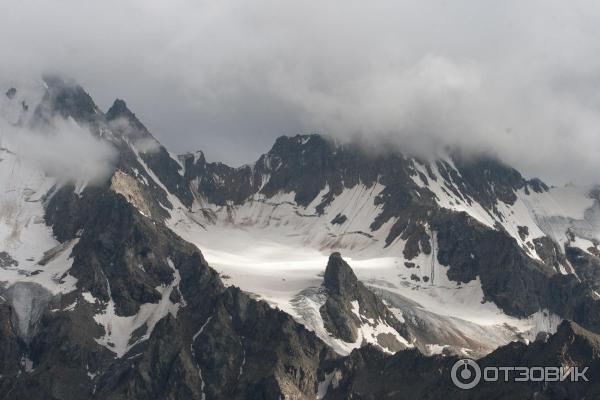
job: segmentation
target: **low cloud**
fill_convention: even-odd
[[[0,18],[0,43],[6,70],[39,73],[50,70],[70,75],[84,85],[105,110],[115,97],[122,97],[163,144],[177,152],[204,149],[210,158],[237,164],[250,161],[266,150],[277,135],[316,132],[347,138],[359,135],[368,140],[391,140],[406,151],[431,154],[447,145],[460,147],[467,151],[493,153],[530,176],[537,175],[555,184],[570,181],[581,183],[598,182],[600,139],[600,5],[590,1],[510,0],[499,2],[483,0],[431,1],[406,0],[369,2],[350,0],[322,2],[260,0],[253,2],[230,0],[216,2],[177,0],[167,3],[149,0],[88,2],[66,0],[59,3],[24,0],[6,7]]]
[[[15,126],[0,118],[0,147],[6,148],[19,156],[24,162],[34,166],[48,175],[56,178],[60,182],[81,182],[91,184],[98,183],[110,175],[116,155],[115,150],[106,142],[101,141],[97,138],[87,129],[70,120],[56,118],[50,125],[34,129],[21,126]]]
[[[160,143],[154,138],[150,136],[139,127],[134,126],[129,119],[122,117],[109,121],[109,128],[115,133],[128,139],[135,149],[142,153],[157,153],[160,149]]]

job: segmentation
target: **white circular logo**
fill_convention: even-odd
[[[481,369],[475,361],[470,359],[461,359],[454,364],[451,370],[452,383],[459,388],[467,390],[475,387],[481,381]]]

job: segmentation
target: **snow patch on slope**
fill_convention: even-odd
[[[384,345],[381,344],[386,342],[380,338],[383,336],[390,336],[400,343],[409,348],[415,346],[411,343],[410,343],[403,337],[392,327],[388,325],[385,321],[369,319],[362,315],[358,301],[351,301],[352,311],[362,323],[358,331],[358,338],[353,345],[359,347],[367,343],[369,343],[379,347],[386,352],[393,353]]]
[[[544,234],[550,237],[562,246],[569,240],[567,234],[569,229],[584,238],[593,239],[600,239],[600,227],[598,201],[589,196],[593,187],[580,187],[568,186],[563,188],[552,188],[549,192],[541,193],[532,193],[528,196],[519,193],[519,196],[527,206],[535,223]]]
[[[517,241],[524,251],[532,258],[540,260],[533,244],[532,240],[539,237],[548,236],[557,242],[561,248],[568,241],[567,232],[570,229],[583,238],[600,238],[600,207],[597,201],[590,196],[593,187],[582,187],[568,186],[561,188],[551,188],[547,191],[539,193],[532,190],[519,189],[515,194],[517,198],[514,204],[510,205],[500,201],[495,204],[496,210],[488,210],[464,193],[459,197],[453,191],[460,191],[453,183],[445,180],[439,172],[437,165],[432,166],[429,173],[425,165],[415,162],[415,169],[419,172],[411,177],[416,184],[431,191],[435,196],[437,203],[440,207],[458,212],[464,212],[482,224],[494,229],[500,226]],[[524,238],[519,234],[520,226],[528,229],[528,235]],[[422,176],[428,177],[426,182]],[[451,161],[446,160],[451,167]]]
[[[0,282],[9,287],[18,282],[29,282],[39,284],[52,294],[67,293],[75,289],[76,279],[67,274],[72,265],[71,252],[78,239],[60,244],[53,236],[51,228],[45,224],[43,203],[47,194],[55,184],[54,179],[47,177],[43,172],[31,167],[8,149],[0,150],[0,249],[15,261],[0,268]]]
[[[449,183],[442,177],[436,165],[432,166],[431,171],[433,178],[429,174],[425,166],[419,162],[415,162],[414,166],[419,173],[410,177],[418,186],[429,189],[435,196],[437,202],[440,207],[459,212],[465,212],[481,223],[491,228],[494,228],[494,218],[487,210],[478,203],[471,199],[465,196],[466,200],[460,198],[452,192],[458,189],[451,187]],[[429,177],[426,183],[420,176]]]
[[[180,304],[171,302],[170,296],[174,288],[178,287],[181,278],[179,272],[174,266],[171,260],[167,260],[174,273],[174,279],[171,284],[158,286],[156,290],[161,294],[161,298],[158,303],[146,303],[141,305],[137,314],[132,316],[120,316],[115,313],[115,304],[110,289],[110,285],[107,280],[109,295],[109,300],[105,307],[104,311],[95,315],[94,320],[104,328],[105,333],[103,337],[95,339],[96,342],[114,352],[118,358],[122,357],[131,348],[137,344],[146,340],[149,338],[155,326],[161,319],[170,314],[176,317]],[[145,326],[145,333],[139,337],[133,338],[133,332]],[[91,294],[86,294],[84,298],[89,302],[98,302]]]

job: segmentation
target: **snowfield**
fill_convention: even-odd
[[[211,208],[217,217],[212,223],[200,217],[201,211],[190,212],[179,206],[174,212],[169,224],[172,229],[185,239],[197,245],[211,266],[220,272],[226,285],[234,285],[284,311],[309,328],[341,354],[346,354],[362,343],[347,343],[331,337],[324,327],[319,309],[326,299],[319,289],[330,252],[339,250],[356,274],[358,278],[382,296],[401,321],[407,314],[420,323],[428,323],[430,328],[454,333],[438,336],[439,342],[429,344],[430,353],[441,352],[447,344],[442,340],[449,337],[462,343],[459,337],[467,335],[470,339],[464,342],[464,353],[474,355],[484,354],[509,341],[520,339],[534,339],[538,331],[554,331],[561,319],[542,310],[527,319],[510,318],[491,302],[483,302],[483,293],[479,279],[461,285],[448,280],[445,267],[423,253],[411,261],[422,268],[407,268],[402,252],[405,243],[399,239],[384,249],[384,241],[390,221],[376,232],[370,232],[369,225],[380,211],[373,203],[374,196],[382,189],[376,185],[371,189],[359,186],[345,192],[334,200],[323,216],[318,216],[314,209],[318,201],[305,208],[297,206],[293,201],[293,193],[283,194],[267,200],[260,199],[238,206]],[[338,212],[348,216],[349,222],[343,229],[329,223]],[[369,232],[371,237],[361,234],[348,232]]]

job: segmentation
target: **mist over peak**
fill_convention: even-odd
[[[588,2],[510,1],[499,4],[469,0],[451,6],[444,2],[385,1],[375,4],[335,1],[325,5],[291,1],[283,7],[277,2],[266,0],[251,5],[235,1],[212,4],[179,0],[167,6],[157,2],[110,2],[88,4],[68,0],[56,6],[24,0],[0,17],[2,47],[9,62],[2,66],[2,74],[38,74],[55,70],[75,78],[91,93],[102,109],[108,109],[115,96],[123,97],[160,141],[177,154],[202,148],[219,160],[238,165],[255,160],[279,135],[315,132],[339,138],[362,137],[364,142],[391,142],[406,151],[425,156],[451,145],[467,153],[492,153],[530,176],[539,176],[555,184],[597,182],[600,115],[598,42],[600,7]],[[120,40],[107,40],[108,33]],[[137,29],[130,29],[134,17]]]
[[[88,124],[99,111],[92,99],[75,81],[64,79],[57,75],[22,80],[16,79],[0,82],[0,88],[10,94],[0,99],[0,147],[15,154],[25,163],[33,165],[48,175],[56,178],[59,183],[73,182],[98,183],[110,175],[116,154],[115,150],[106,142],[93,134]],[[75,121],[73,115],[78,115],[79,121]]]

